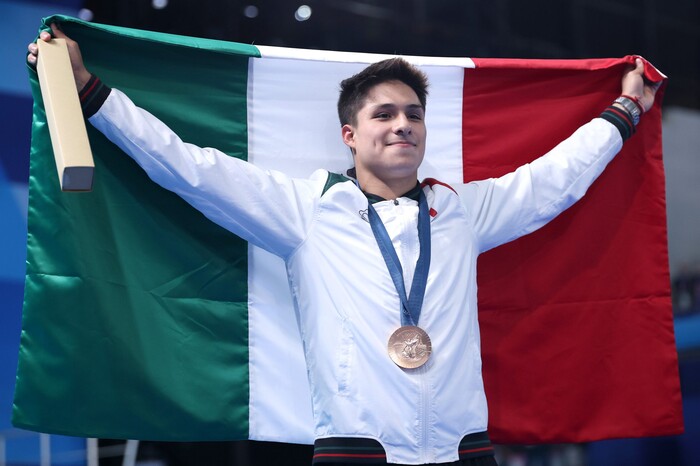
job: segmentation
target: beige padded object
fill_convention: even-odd
[[[42,40],[37,41],[39,49],[39,58],[37,64],[37,70],[60,184],[62,191],[91,191],[93,182],[94,163],[88,139],[87,132],[71,66],[65,39],[52,39],[49,43]]]

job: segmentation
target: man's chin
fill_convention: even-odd
[[[420,163],[416,163],[415,159],[411,160],[406,160],[400,161],[386,168],[385,173],[393,175],[399,178],[416,177],[417,172],[420,165]]]

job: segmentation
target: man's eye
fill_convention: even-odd
[[[390,114],[386,112],[381,112],[383,113],[378,113],[375,117],[375,118],[382,119],[386,119],[390,118]]]
[[[409,115],[409,118],[416,121],[421,121],[423,118],[424,117],[420,114],[413,114]]]

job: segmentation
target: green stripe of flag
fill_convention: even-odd
[[[30,176],[30,200],[27,269],[22,336],[13,420],[17,427],[74,435],[177,440],[179,435],[210,440],[248,437],[248,393],[247,244],[206,219],[177,196],[153,184],[132,160],[87,125],[96,166],[93,192],[68,195],[60,192],[35,72],[29,72],[35,99]],[[69,18],[55,17],[68,35],[79,42],[88,66],[109,85],[126,91],[135,101],[170,125],[184,140],[201,145],[213,145],[234,157],[247,158],[246,96],[249,56],[259,56],[255,47],[91,24]],[[66,382],[67,361],[72,374]]]

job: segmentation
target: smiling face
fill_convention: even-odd
[[[407,85],[399,81],[386,81],[375,86],[369,91],[362,107],[357,114],[355,124],[345,124],[342,128],[343,141],[353,150],[358,181],[364,190],[386,198],[395,197],[411,189],[416,184],[418,168],[422,162],[425,150],[426,130],[424,119],[424,110],[415,92]],[[393,196],[387,196],[385,192],[387,187],[392,190]]]

